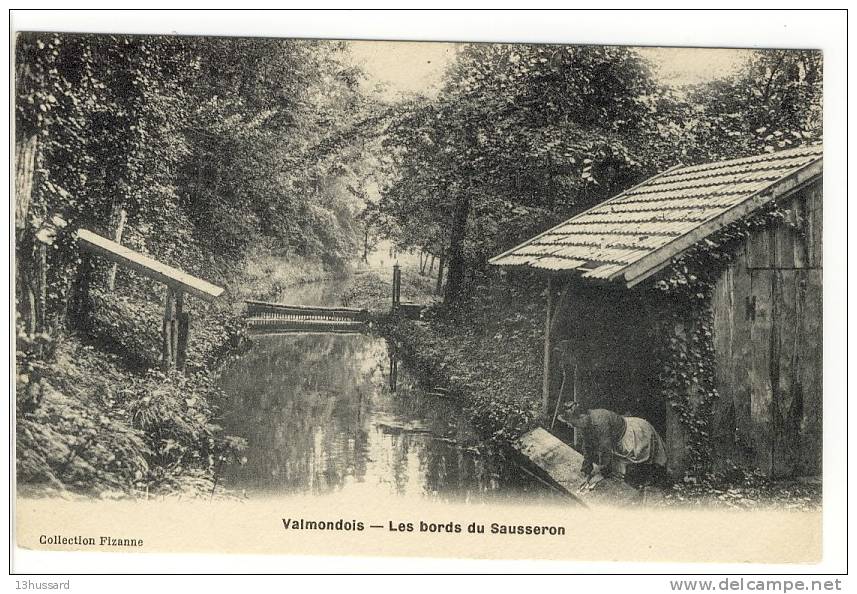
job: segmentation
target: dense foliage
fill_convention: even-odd
[[[229,299],[210,305],[188,298],[186,308],[193,320],[188,355],[188,376],[151,372],[159,358],[164,286],[122,268],[109,283],[110,265],[79,250],[72,233],[83,227],[112,238],[122,228],[122,244],[230,289],[227,297],[246,297],[246,285],[259,281],[262,294],[278,288],[279,276],[245,274],[275,258],[288,258],[305,269],[280,275],[288,283],[343,266],[357,251],[364,231],[354,216],[364,207],[357,195],[365,179],[355,169],[363,157],[353,133],[368,100],[357,90],[361,73],[348,64],[342,43],[251,39],[25,33],[16,37],[15,138],[18,149],[36,146],[29,202],[19,195],[16,248],[18,310],[22,317],[18,340],[18,468],[21,479],[79,491],[185,491],[184,486],[207,490],[213,478],[216,457],[236,445],[213,423],[220,394],[207,375],[212,364],[240,340],[241,328]]]
[[[462,50],[437,101],[414,101],[402,119],[395,123],[389,141],[397,150],[398,167],[380,203],[412,245],[459,260],[450,264],[446,316],[487,310],[509,325],[507,304],[480,281],[489,257],[653,173],[679,163],[691,164],[783,149],[821,140],[822,70],[820,53],[811,51],[760,51],[731,76],[694,86],[670,88],[657,84],[645,62],[630,48],[582,48],[479,46]],[[731,258],[733,248],[753,228],[784,219],[776,207],[748,221],[740,221],[674,263],[654,287],[657,301],[663,302],[661,342],[652,346],[660,365],[659,384],[663,394],[687,432],[689,476],[702,477],[711,472],[710,409],[716,397],[710,300],[714,277]],[[509,387],[526,380],[536,360],[531,351],[483,354],[481,341],[478,353],[493,362],[502,361],[500,372],[479,363],[484,357],[458,357],[479,368],[478,380],[467,384],[473,402],[491,401],[479,411],[489,433],[515,434],[523,426],[519,412],[537,408],[535,392],[508,396]],[[407,329],[408,342],[417,342],[416,357],[434,371],[452,365],[441,356],[431,357],[447,339],[476,348],[469,336],[480,331],[465,317],[457,328],[435,319],[432,333]],[[515,380],[498,381],[496,392],[483,398],[481,384],[491,384],[513,367],[519,370]],[[519,302],[516,307],[533,336],[540,331],[541,315],[528,315]],[[491,327],[495,320],[479,320]]]
[[[86,304],[94,272],[66,237],[79,226],[112,236],[120,210],[127,211],[127,244],[206,278],[223,278],[227,265],[239,263],[249,248],[263,243],[279,254],[299,254],[339,266],[351,257],[363,233],[353,218],[362,205],[347,188],[361,183],[348,165],[360,159],[360,153],[342,133],[360,115],[364,99],[357,89],[360,73],[344,63],[342,44],[297,41],[121,36],[21,34],[16,42],[16,141],[38,137],[38,166],[26,233],[19,233],[19,256],[25,268],[33,237],[50,214],[61,214],[69,224],[48,255],[48,314],[55,325],[64,315],[69,298],[73,296],[75,314]],[[68,295],[72,280],[79,295]]]
[[[821,55],[817,52],[759,52],[741,70],[728,77],[692,87],[672,88],[658,84],[648,64],[630,47],[511,46],[482,44],[465,46],[457,56],[438,99],[411,99],[393,120],[386,142],[395,158],[392,176],[384,188],[379,210],[394,221],[401,243],[450,256],[446,303],[460,300],[466,280],[482,275],[491,256],[658,171],[681,162],[689,164],[785,148],[821,138]]]

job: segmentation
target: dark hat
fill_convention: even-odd
[[[576,401],[565,403],[564,408],[567,416],[573,417],[586,413],[585,409]]]

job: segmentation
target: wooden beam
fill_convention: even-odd
[[[127,212],[124,208],[120,208],[117,217],[118,219],[116,229],[114,235],[114,241],[121,246],[121,242],[127,218]],[[117,262],[114,261],[108,274],[108,290],[112,292],[115,288],[115,280],[118,266]]]
[[[697,227],[690,232],[677,238],[622,270],[619,274],[624,276],[626,287],[631,288],[648,278],[669,264],[674,257],[697,242],[724,227],[750,214],[770,202],[800,189],[822,175],[823,171],[823,160],[819,159],[808,164],[773,185],[760,191],[723,213]]]
[[[358,308],[338,306],[333,307],[329,306],[316,306],[296,305],[254,300],[245,300],[245,303],[249,305],[270,308],[274,309],[281,308],[285,310],[294,310],[305,311],[309,313],[316,312],[323,312],[325,311],[333,313],[354,314],[360,314],[368,311],[364,308]]]
[[[212,301],[223,293],[224,289],[171,266],[162,263],[158,261],[85,229],[78,229],[76,234],[80,247],[90,252],[101,255],[111,261],[132,269],[144,276],[165,284],[177,290],[183,290],[205,301]]]
[[[542,411],[542,417],[546,420],[550,418],[550,394],[551,372],[551,353],[552,319],[554,306],[553,301],[553,280],[552,276],[548,276],[547,283],[547,300],[545,329],[544,346],[544,355]]]

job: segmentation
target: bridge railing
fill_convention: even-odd
[[[323,322],[366,322],[370,319],[368,310],[348,307],[335,307],[290,305],[260,301],[246,300],[247,317],[256,320],[274,320],[304,322],[316,321]]]

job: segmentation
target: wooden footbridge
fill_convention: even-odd
[[[246,300],[247,322],[251,329],[263,332],[359,332],[368,328],[369,312],[365,309],[342,307],[293,305],[260,301]]]

